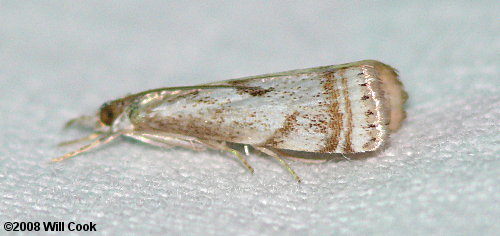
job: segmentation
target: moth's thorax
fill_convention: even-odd
[[[129,131],[140,130],[142,127],[137,127],[134,124],[140,123],[141,117],[140,112],[147,112],[150,108],[155,106],[159,103],[164,102],[167,97],[177,96],[181,92],[180,91],[171,93],[165,92],[153,92],[145,94],[139,95],[130,95],[121,100],[126,100],[127,106],[122,109],[120,114],[117,114],[116,118],[113,122],[111,128],[114,131]]]
[[[111,131],[113,132],[117,132],[130,131],[134,130],[134,126],[130,120],[130,117],[125,113],[124,113],[118,117],[117,118],[114,122],[111,127]]]

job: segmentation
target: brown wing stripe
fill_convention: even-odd
[[[338,88],[337,89],[335,85],[336,79],[333,72],[325,73],[326,82],[323,85],[326,94],[331,94],[331,104],[329,104],[329,111],[331,116],[329,125],[332,131],[331,136],[327,139],[324,147],[319,152],[334,152],[337,148],[339,141],[340,132],[342,128],[343,124],[343,114],[339,110],[339,98],[340,96]]]
[[[274,147],[279,147],[290,133],[294,131],[296,126],[297,126],[297,116],[301,113],[297,111],[295,111],[295,112],[288,116],[286,118],[281,128],[278,129],[269,139],[264,142],[264,145]]]
[[[344,153],[353,153],[354,151],[352,147],[352,142],[353,122],[351,104],[351,102],[349,98],[349,94],[347,82],[347,79],[344,75],[341,80],[343,89],[343,93],[345,100],[346,111],[347,117],[347,125],[346,123],[347,128],[347,132],[345,132],[345,140]]]

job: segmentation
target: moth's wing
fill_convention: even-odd
[[[384,143],[388,133],[387,129],[388,119],[385,95],[380,91],[381,81],[374,66],[366,63],[340,65],[257,76],[190,87],[177,95],[172,92],[166,97],[158,96],[147,99],[136,109],[137,111],[131,118],[137,128],[145,130],[158,130],[163,132],[176,133],[199,138],[225,141],[299,151],[337,153],[349,153],[375,150]]]

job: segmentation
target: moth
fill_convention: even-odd
[[[85,152],[107,143],[121,136],[129,137],[149,144],[167,148],[179,146],[197,151],[212,149],[228,152],[236,156],[249,171],[255,171],[242,154],[227,143],[235,143],[249,146],[276,159],[300,182],[300,178],[282,157],[288,157],[282,152],[286,150],[319,153],[337,153],[344,154],[374,151],[380,149],[387,141],[390,133],[398,129],[405,118],[404,104],[408,97],[398,77],[397,71],[390,66],[374,60],[366,60],[351,63],[287,71],[186,87],[169,87],[149,90],[126,96],[103,104],[95,115],[79,117],[68,122],[66,126],[79,125],[92,128],[95,132],[85,138],[63,143],[63,145],[84,141],[91,143],[53,160],[57,162]]]

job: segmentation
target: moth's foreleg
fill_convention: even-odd
[[[175,137],[170,134],[163,133],[157,132],[151,132],[135,131],[131,133],[125,135],[127,136],[136,139],[142,142],[150,144],[156,146],[167,148],[177,147],[177,146],[189,149],[196,151],[201,151],[206,150],[207,146],[204,144],[199,142],[197,139],[188,137]]]
[[[296,181],[300,183],[301,181],[301,179],[291,167],[290,167],[288,163],[283,160],[277,153],[267,148],[263,147],[253,146],[255,149],[272,157],[273,157],[281,163],[295,179]]]
[[[200,140],[200,142],[201,142],[213,149],[219,150],[223,151],[228,152],[236,156],[248,170],[252,173],[254,173],[254,168],[250,165],[242,154],[236,150],[231,148],[224,142],[215,141],[211,140]]]
[[[104,136],[97,140],[89,144],[84,146],[77,150],[68,153],[60,157],[52,159],[51,161],[54,162],[58,162],[63,160],[77,155],[95,148],[102,145],[110,142],[121,135],[123,134],[119,133],[113,133]]]
[[[175,146],[169,143],[159,141],[151,139],[151,138],[146,137],[142,135],[133,135],[129,136],[137,140],[151,145],[156,146],[167,149],[175,147]]]

